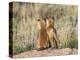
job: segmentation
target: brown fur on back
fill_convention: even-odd
[[[38,21],[38,30],[39,30],[38,34],[38,38],[37,41],[38,39],[37,48],[46,48],[47,42],[47,35],[45,23],[43,20],[39,20],[41,21]]]

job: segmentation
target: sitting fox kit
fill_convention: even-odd
[[[57,36],[56,30],[54,26],[54,20],[55,22],[54,18],[53,18],[49,16],[46,20],[46,29],[49,39],[49,40],[51,44],[51,48],[59,48],[59,40]]]
[[[47,36],[46,28],[45,25],[46,27],[45,22],[46,21],[38,19],[37,21],[38,25],[38,36],[37,41],[38,39],[37,44],[37,48],[41,50],[46,48],[47,46],[47,39],[48,41]]]
[[[59,40],[57,36],[56,29],[54,27],[54,18],[50,17],[49,16],[46,20],[46,22],[43,20],[38,19],[37,21],[38,25],[38,32],[39,30],[38,35],[37,42],[38,40],[37,44],[37,48],[41,50],[46,48],[50,46],[48,45],[51,45],[51,48],[58,48],[59,44],[58,46],[59,42]],[[50,42],[50,43],[49,44],[49,42]]]

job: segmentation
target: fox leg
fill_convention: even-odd
[[[59,48],[59,40],[55,32],[53,32],[53,36],[56,47],[57,48]]]

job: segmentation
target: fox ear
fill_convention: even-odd
[[[40,21],[40,19],[37,19],[37,21]]]
[[[46,18],[44,18],[43,19],[46,23]]]
[[[47,19],[51,16],[46,16],[46,20]]]
[[[55,18],[53,17],[52,18],[55,22]]]
[[[46,18],[43,19],[46,20]]]

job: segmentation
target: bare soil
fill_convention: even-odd
[[[78,49],[74,49],[76,48],[72,49],[68,48],[60,49],[49,49],[51,48],[39,51],[35,50],[27,51],[21,53],[13,56],[13,58],[21,58],[34,57],[38,57],[51,56],[57,56],[70,55],[77,55],[78,53]]]

